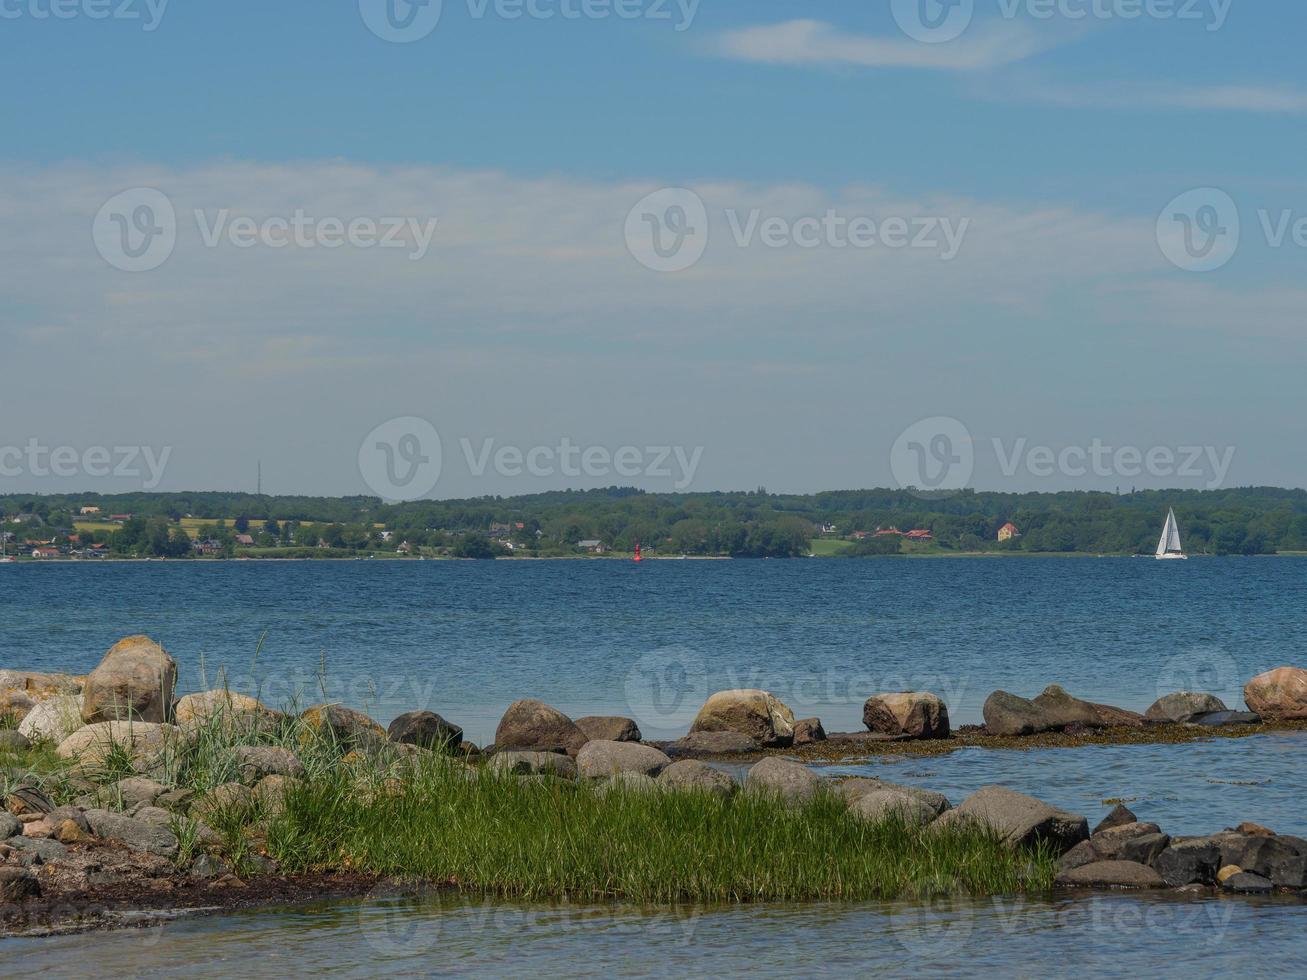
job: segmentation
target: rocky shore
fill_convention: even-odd
[[[838,802],[839,820],[907,826],[923,842],[967,828],[1057,863],[1056,886],[1066,888],[1168,888],[1185,894],[1307,892],[1307,841],[1247,823],[1202,837],[1174,838],[1120,806],[1090,832],[1088,820],[1002,786],[985,787],[955,805],[939,793],[868,778],[827,780],[798,760],[977,744],[1047,744],[1048,740],[1183,738],[1301,726],[1307,718],[1307,671],[1286,666],[1251,679],[1245,689],[1246,712],[1201,692],[1168,693],[1142,714],[1077,698],[1056,685],[1029,699],[998,690],[984,704],[985,726],[953,731],[944,701],[929,692],[876,693],[866,700],[861,732],[827,733],[817,718],[797,719],[786,705],[765,690],[721,691],[707,699],[686,736],[671,742],[644,742],[636,721],[623,717],[570,718],[539,700],[521,700],[507,707],[490,746],[469,744],[458,726],[427,710],[400,715],[386,730],[360,712],[327,703],[292,712],[275,711],[246,695],[219,689],[175,698],[177,664],[157,643],[138,635],[115,644],[87,677],[0,670],[0,824],[0,929],[9,933],[55,931],[122,923],[124,910],[232,907],[328,894],[357,894],[374,886],[376,877],[343,858],[286,874],[277,858],[295,843],[285,817],[297,794],[325,779],[347,780],[351,797],[367,801],[403,797],[407,780],[438,758],[443,771],[468,780],[487,778],[600,797],[682,793],[726,801],[760,795],[792,809]],[[752,763],[741,781],[726,770]]]

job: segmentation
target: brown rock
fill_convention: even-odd
[[[1268,720],[1294,720],[1307,718],[1307,670],[1291,667],[1280,667],[1257,676],[1245,686],[1244,695],[1248,708]]]
[[[120,641],[112,647],[88,677],[84,689],[83,720],[89,725],[109,721],[131,719],[153,723],[162,723],[169,720],[177,674],[176,664],[161,646],[145,636],[131,636]]]
[[[1093,829],[1092,834],[1096,834],[1114,827],[1136,823],[1137,819],[1136,815],[1127,807],[1122,804],[1117,804],[1111,812]]]
[[[940,739],[949,737],[950,727],[947,706],[937,695],[924,692],[876,694],[864,703],[863,721],[869,731],[894,735],[903,734],[915,739]]]
[[[186,727],[202,725],[211,722],[239,724],[273,718],[277,715],[255,698],[223,689],[185,695],[176,703],[175,720],[178,725]]]
[[[1148,889],[1165,887],[1165,883],[1158,873],[1146,865],[1129,861],[1101,861],[1084,865],[1059,873],[1054,884],[1064,887]]]
[[[581,730],[588,740],[597,741],[640,742],[642,737],[639,727],[633,719],[615,716],[586,716],[575,720],[576,726]]]
[[[556,709],[538,700],[525,699],[512,703],[502,717],[496,730],[495,747],[497,751],[512,750],[543,752],[563,751],[574,757],[588,739],[582,730],[568,717]]]
[[[768,692],[754,689],[738,689],[719,692],[712,695],[702,707],[691,728],[691,733],[706,732],[736,732],[752,738],[762,746],[785,747],[793,743],[795,717],[790,709]]]
[[[24,868],[8,867],[0,867],[0,904],[15,903],[41,896],[41,889],[36,877],[32,872]]]
[[[1236,831],[1239,833],[1251,836],[1255,836],[1272,837],[1277,836],[1275,832],[1261,825],[1250,822],[1243,822],[1237,826]]]
[[[363,746],[385,740],[387,736],[386,730],[364,713],[336,704],[321,704],[309,707],[301,713],[301,720],[313,731],[332,738],[341,745],[349,747]]]
[[[794,732],[793,745],[801,745],[827,741],[827,735],[819,718],[808,718],[797,721],[794,726]]]
[[[72,819],[64,819],[55,829],[54,836],[60,843],[67,844],[79,843],[88,839],[87,833]]]

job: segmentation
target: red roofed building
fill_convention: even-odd
[[[928,541],[933,540],[933,535],[929,530],[921,529],[915,529],[906,533],[905,537],[909,540],[920,541]]]
[[[1020,536],[1020,532],[1016,525],[1011,522],[1007,522],[998,530],[997,539],[1000,542],[1004,542]]]

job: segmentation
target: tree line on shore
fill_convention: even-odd
[[[1189,553],[1227,555],[1307,551],[1307,491],[1270,488],[1188,491],[1004,493],[966,491],[941,495],[895,490],[832,491],[810,495],[772,494],[767,491],[661,494],[616,487],[601,490],[553,492],[512,498],[494,497],[387,504],[375,498],[274,496],[223,492],[29,495],[0,495],[0,514],[14,548],[31,539],[74,538],[79,545],[98,543],[117,555],[179,557],[195,554],[196,537],[218,545],[205,553],[229,557],[243,550],[288,554],[393,552],[406,543],[411,553],[479,558],[576,554],[581,541],[601,541],[606,551],[630,552],[638,541],[647,552],[732,557],[796,557],[810,554],[814,537],[836,541],[826,553],[867,556],[913,551],[1131,554],[1152,552],[1168,507],[1175,508]],[[929,530],[932,540],[921,544],[874,532],[888,528]],[[1012,521],[1020,535],[999,543],[997,530]],[[211,522],[183,528],[182,518]],[[88,506],[101,508],[98,516],[80,515]]]

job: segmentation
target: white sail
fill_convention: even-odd
[[[1156,552],[1156,557],[1160,558],[1171,557],[1183,557],[1183,552],[1179,530],[1173,509],[1169,509],[1167,519]]]

